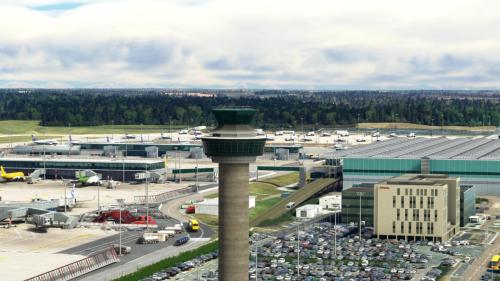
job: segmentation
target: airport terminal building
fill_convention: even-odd
[[[364,183],[375,183],[396,176],[407,174],[444,174],[460,178],[463,185],[474,185],[476,195],[500,195],[500,140],[485,138],[461,138],[451,139],[443,137],[438,138],[396,138],[350,149],[333,152],[326,157],[334,161],[340,161],[343,166],[343,188],[348,189],[357,184]]]

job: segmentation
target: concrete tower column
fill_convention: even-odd
[[[219,170],[220,174],[219,181],[219,228],[221,229],[220,236],[219,275],[225,280],[248,280],[249,258],[249,244],[248,240],[249,220],[248,202],[249,192],[248,186],[249,170],[249,163],[235,164],[229,164],[219,163]],[[241,238],[246,236],[246,240]]]
[[[255,162],[257,156],[262,155],[265,142],[265,138],[256,135],[255,131],[250,125],[256,111],[250,108],[220,108],[213,111],[219,126],[208,136],[202,138],[205,153],[214,162],[219,163],[219,281],[248,281],[249,259],[249,242],[248,238],[249,230],[249,163]]]

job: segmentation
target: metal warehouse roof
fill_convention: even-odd
[[[365,145],[360,145],[348,150],[335,151],[325,156],[328,158],[390,158],[413,159],[418,159],[426,157],[432,159],[473,159],[500,160],[500,139],[476,138],[457,138],[451,139],[444,137],[436,138],[415,138],[411,139],[405,138],[397,138]]]

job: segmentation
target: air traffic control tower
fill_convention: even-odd
[[[257,156],[262,155],[266,139],[257,135],[254,129],[250,124],[256,113],[255,109],[244,107],[225,107],[212,110],[219,126],[208,136],[202,138],[205,154],[215,162],[219,164],[219,281],[241,281],[248,280],[249,258],[249,244],[248,240],[249,230],[249,215],[248,211],[249,189],[249,163],[255,162]]]

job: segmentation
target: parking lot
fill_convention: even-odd
[[[249,275],[250,280],[316,280],[320,281],[339,280],[437,280],[444,275],[452,273],[459,274],[461,270],[467,270],[468,265],[484,250],[484,245],[471,245],[465,240],[446,243],[432,243],[425,241],[410,242],[391,240],[382,240],[372,237],[373,233],[369,228],[363,231],[361,239],[357,236],[358,232],[355,227],[335,227],[328,222],[317,224],[301,230],[297,233],[283,234],[276,236],[255,233],[250,239],[250,252]],[[175,276],[167,279],[176,280],[204,281],[217,280],[217,258],[193,267],[185,267],[185,272],[180,272]],[[163,280],[163,276],[157,275],[155,279],[145,280]]]

